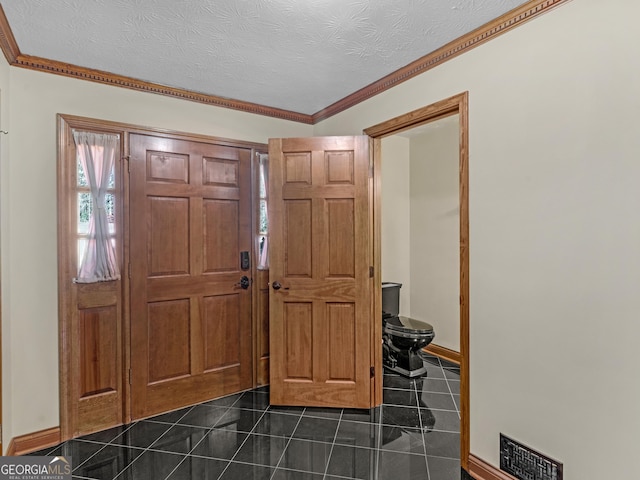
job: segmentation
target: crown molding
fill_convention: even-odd
[[[74,78],[177,98],[306,124],[315,124],[341,112],[474,48],[570,0],[532,0],[459,38],[431,53],[349,95],[312,115],[305,114],[227,98],[204,94],[187,90],[144,81],[133,78],[38,57],[21,54],[1,5],[0,6],[0,47],[10,65]]]
[[[0,5],[0,45],[5,57],[10,65],[14,64],[20,53],[19,49],[1,4]]]
[[[431,53],[380,79],[312,115],[314,124],[326,119],[362,102],[401,83],[427,71],[500,35],[570,0],[532,0],[516,8],[447,44]]]
[[[12,65],[19,67],[105,84],[177,98],[266,116],[308,124],[312,123],[311,115],[304,114],[242,101],[195,92],[189,90],[172,87],[93,69],[86,68],[49,59],[21,54]]]
[[[171,87],[94,69],[91,69],[44,58],[22,54],[20,51],[5,14],[0,3],[0,46],[8,62],[12,66],[50,73],[110,85],[187,100],[210,105],[302,123],[311,124],[313,119],[310,115],[222,97],[194,92],[189,90]]]

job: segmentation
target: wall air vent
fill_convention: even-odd
[[[500,468],[520,480],[563,480],[563,465],[556,461],[509,438],[500,433]]]

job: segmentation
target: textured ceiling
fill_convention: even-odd
[[[307,114],[314,113],[526,2],[522,0],[137,0],[3,0],[2,5],[21,53],[109,72],[155,83]]]

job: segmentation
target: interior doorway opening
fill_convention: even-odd
[[[382,233],[381,246],[383,286],[388,281],[399,285],[399,315],[426,322],[432,325],[436,336],[427,348],[432,352],[459,364],[459,223],[459,177],[458,172],[459,140],[459,115],[455,114],[382,138]]]
[[[382,139],[394,135],[453,116],[458,118],[458,177],[459,249],[459,352],[460,374],[460,459],[462,468],[467,470],[470,447],[469,370],[469,246],[468,189],[468,91],[413,111],[365,129],[364,133],[372,137],[373,149],[373,164],[372,193],[374,201],[373,208],[373,230],[374,282],[377,286],[382,284],[382,170],[383,156]],[[374,297],[374,315],[381,319],[382,306],[381,288],[377,288]],[[382,337],[382,322],[375,322],[374,333],[377,339]],[[374,352],[376,365],[382,365],[382,349]]]

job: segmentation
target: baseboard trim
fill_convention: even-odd
[[[440,346],[436,344],[431,344],[423,349],[426,352],[458,365],[459,366],[461,362],[461,354],[453,350]]]
[[[468,472],[475,480],[517,480],[516,478],[498,469],[472,454],[470,454],[468,461]]]
[[[2,454],[5,456],[15,456],[15,444],[13,439],[11,439],[8,447],[6,453]]]
[[[61,435],[60,426],[32,433],[16,437],[11,440],[5,456],[18,456],[26,454],[59,444],[61,441]]]

